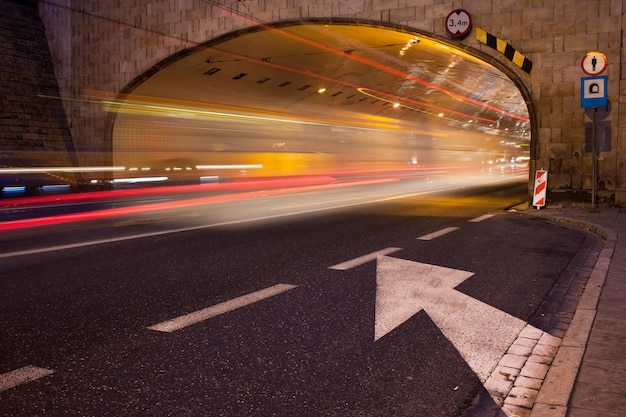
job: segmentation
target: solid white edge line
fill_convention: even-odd
[[[384,249],[365,255],[359,257],[354,259],[337,264],[333,266],[329,267],[329,269],[340,270],[346,270],[366,263],[376,259],[379,255],[387,255],[394,252],[401,250],[401,248],[391,247]]]
[[[187,314],[148,327],[148,329],[163,332],[173,332],[189,326],[237,309],[279,294],[297,287],[296,285],[282,284],[279,284],[221,303]]]
[[[486,214],[470,220],[468,221],[470,222],[477,223],[488,219],[495,216],[493,215],[495,214]]]
[[[459,229],[459,227],[447,227],[435,232],[425,235],[419,237],[416,239],[427,241],[432,240]]]
[[[50,375],[55,372],[50,369],[36,367],[34,366],[26,366],[21,368],[20,368],[0,375],[0,391],[3,391],[46,376]]]

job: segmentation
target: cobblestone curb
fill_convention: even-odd
[[[552,214],[548,214],[537,211],[527,210],[522,213],[581,228],[603,237],[605,241],[580,299],[573,318],[561,342],[555,357],[535,399],[529,417],[566,417],[568,404],[576,379],[595,317],[598,300],[606,278],[617,240],[617,233],[596,224],[577,219],[573,219]]]
[[[528,416],[538,395],[539,391],[557,352],[561,339],[547,333],[529,324],[520,333],[517,338],[509,348],[485,383],[484,386],[495,402],[507,416]]]

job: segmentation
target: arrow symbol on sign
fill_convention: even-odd
[[[522,320],[453,289],[474,274],[470,272],[380,255],[377,259],[377,279],[375,329],[375,341],[380,339],[423,309],[458,351],[482,382],[486,381],[493,369],[527,323]]]

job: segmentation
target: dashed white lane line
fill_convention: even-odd
[[[340,270],[347,270],[366,263],[377,259],[378,256],[387,255],[401,250],[402,248],[390,247],[365,255],[364,255],[354,259],[337,264],[333,266],[329,267],[329,269]]]
[[[481,216],[480,216],[470,220],[468,221],[471,222],[476,223],[481,222],[488,219],[495,216],[493,215],[495,214],[486,214]]]
[[[260,290],[222,303],[162,322],[148,327],[148,329],[163,332],[173,332],[189,326],[237,309],[279,294],[297,287],[296,285],[282,284],[277,285]]]
[[[44,377],[52,374],[54,371],[49,369],[32,366],[27,366],[20,368],[0,375],[0,392]]]
[[[459,229],[459,227],[448,227],[440,230],[417,238],[419,240],[429,241],[442,236],[449,233]]]

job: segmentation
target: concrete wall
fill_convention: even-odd
[[[474,26],[508,42],[534,64],[530,74],[523,72],[497,51],[478,42],[473,34],[458,43],[464,47],[480,50],[514,71],[530,93],[532,107],[537,110],[533,125],[534,168],[549,169],[549,199],[589,201],[592,155],[584,150],[585,122],[590,122],[580,104],[581,60],[587,51],[599,50],[608,56],[609,97],[612,109],[607,119],[611,124],[610,151],[600,153],[598,190],[603,202],[626,202],[626,173],[623,137],[626,113],[621,105],[624,6],[625,0],[448,0],[255,0],[208,2],[197,0],[55,0],[54,5],[43,2],[40,7],[55,65],[74,142],[83,164],[99,164],[100,152],[107,149],[107,114],[97,106],[80,100],[95,95],[114,95],[143,73],[172,54],[229,32],[266,22],[323,17],[352,18],[397,24],[446,37],[444,21],[449,12],[462,7],[471,13]]]

